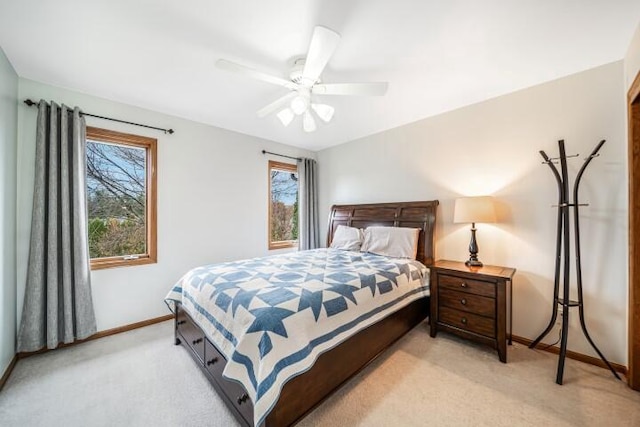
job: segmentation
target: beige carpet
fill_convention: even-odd
[[[640,393],[633,392],[603,369],[568,360],[565,372],[565,385],[559,386],[554,383],[557,357],[516,344],[509,349],[509,364],[500,363],[493,351],[441,334],[435,340],[429,337],[426,325],[420,325],[301,422],[301,426],[489,426],[640,426]],[[21,360],[0,396],[0,426],[234,426],[235,421],[183,348],[172,345],[172,322],[164,323]]]

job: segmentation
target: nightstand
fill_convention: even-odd
[[[469,267],[462,262],[439,260],[431,268],[430,296],[431,305],[430,336],[435,337],[438,331],[450,332],[465,338],[489,345],[497,349],[500,361],[507,363],[507,322],[509,344],[511,344],[512,322],[511,310],[512,290],[512,279],[516,270],[512,268],[496,266]]]

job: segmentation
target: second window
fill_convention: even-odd
[[[298,178],[297,165],[273,161],[269,161],[269,249],[289,248],[297,246],[298,242]]]

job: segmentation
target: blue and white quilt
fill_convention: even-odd
[[[167,295],[166,300],[173,310],[175,302],[179,302],[228,361],[223,375],[244,385],[254,405],[254,422],[257,427],[276,403],[283,385],[290,379],[308,370],[320,354],[334,347],[354,334],[414,301],[429,294],[428,268],[416,260],[390,258],[373,254],[332,249],[317,249],[199,267],[188,272]]]

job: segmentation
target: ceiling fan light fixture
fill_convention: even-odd
[[[310,111],[308,110],[304,112],[303,119],[303,127],[304,131],[308,133],[313,132],[317,129],[317,126],[315,121]]]
[[[292,100],[290,104],[290,107],[294,114],[299,115],[303,114],[308,108],[308,101],[303,96],[299,95],[292,99]]]
[[[294,112],[290,108],[286,108],[277,113],[277,115],[278,119],[282,122],[283,126],[287,127],[293,120],[295,116]]]
[[[320,119],[327,123],[331,121],[335,111],[335,108],[329,105],[325,104],[318,104],[312,103],[311,106]]]
[[[284,126],[288,126],[297,116],[302,116],[303,128],[307,133],[317,130],[318,120],[328,123],[332,120],[335,111],[334,107],[324,104],[314,104],[310,101],[317,95],[347,96],[383,96],[386,92],[389,84],[385,82],[353,83],[323,83],[321,76],[336,49],[341,36],[337,32],[322,26],[315,26],[305,57],[296,59],[287,79],[220,58],[215,64],[218,68],[267,83],[286,88],[289,92],[257,111],[257,117],[262,118],[277,112],[277,116]]]

